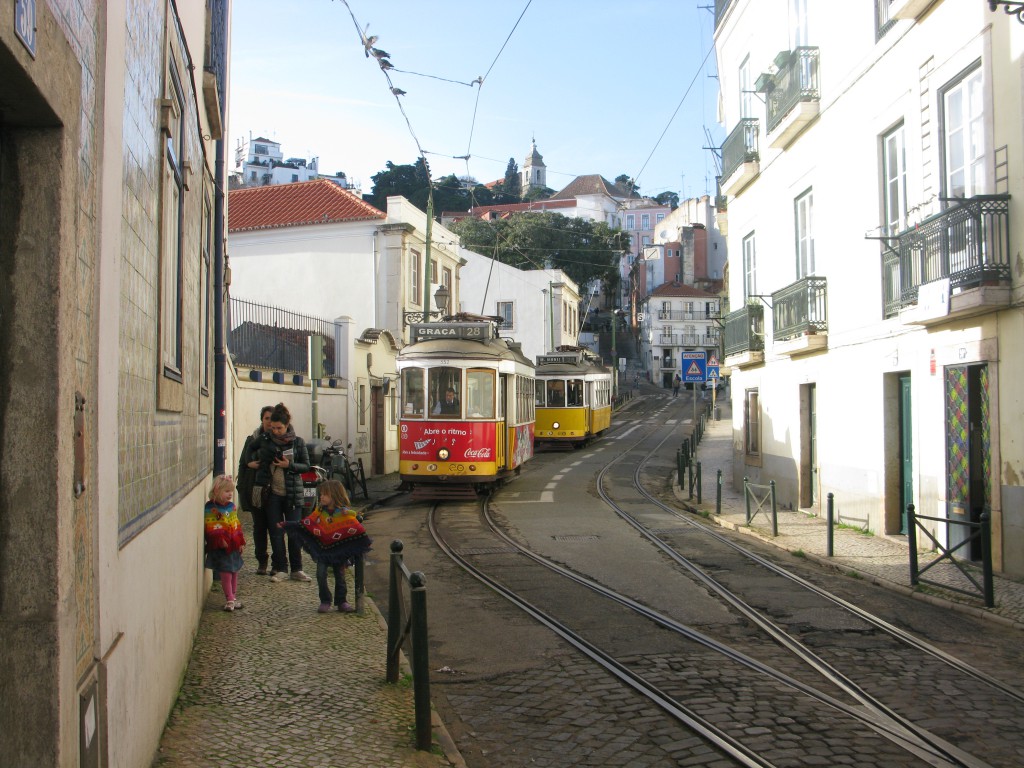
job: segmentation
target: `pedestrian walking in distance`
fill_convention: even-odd
[[[332,606],[332,595],[328,582],[328,571],[333,572],[334,582],[333,604],[338,611],[347,613],[355,610],[347,600],[347,587],[344,569],[370,550],[372,542],[354,511],[349,508],[350,501],[345,488],[340,481],[329,479],[319,485],[319,503],[307,517],[298,522],[282,521],[279,526],[296,535],[304,548],[317,564],[316,576],[320,603],[317,612],[328,613]]]
[[[229,475],[220,475],[215,479],[204,510],[205,566],[220,574],[220,581],[226,601],[223,610],[230,612],[244,607],[237,596],[238,573],[243,565],[242,552],[245,542],[241,524],[238,518],[233,500],[234,492],[234,481]]]

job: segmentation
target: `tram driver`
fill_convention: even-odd
[[[461,412],[461,407],[456,395],[454,388],[448,387],[445,392],[444,400],[440,400],[436,403],[432,412],[435,415],[459,415]]]

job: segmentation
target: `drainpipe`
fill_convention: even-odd
[[[225,296],[224,276],[225,254],[224,233],[225,204],[224,189],[226,184],[225,173],[225,132],[216,142],[215,167],[214,223],[214,294],[216,298],[214,305],[214,441],[213,470],[215,476],[226,473],[226,421],[227,355],[226,351],[224,306]],[[226,117],[226,72],[221,69],[218,73],[219,103],[222,116]],[[223,15],[224,27],[220,36],[221,44],[226,47],[229,13],[226,2]],[[226,60],[226,49],[223,53]]]
[[[549,281],[549,294],[548,298],[549,308],[550,332],[550,341],[551,343],[550,348],[551,352],[554,352],[556,348],[555,343],[554,318],[553,309],[553,301],[554,293],[553,289],[554,283]]]

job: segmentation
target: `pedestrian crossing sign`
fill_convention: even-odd
[[[706,355],[704,351],[684,351],[682,354],[682,366],[683,380],[687,382],[704,382],[706,379]]]

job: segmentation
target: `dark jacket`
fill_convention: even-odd
[[[240,454],[236,476],[236,486],[238,493],[236,500],[239,507],[246,511],[252,511],[251,498],[251,492],[257,471],[247,466],[249,461],[254,460],[251,456],[254,448],[263,435],[263,430],[261,425],[251,434],[247,436]]]
[[[301,506],[304,501],[304,489],[301,474],[310,470],[308,451],[302,438],[297,436],[289,446],[293,450],[292,463],[285,471],[285,481],[286,497],[291,506]],[[261,485],[269,485],[271,481],[272,462],[280,447],[269,434],[265,434],[251,447],[251,460],[260,460],[260,465],[256,472],[255,483]]]

